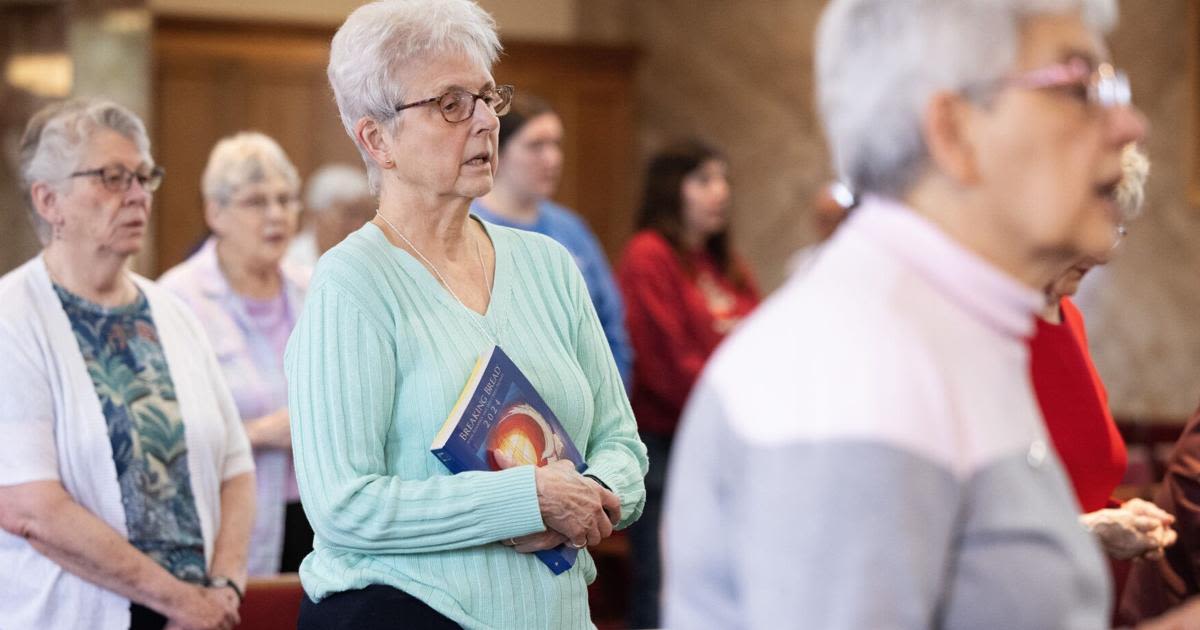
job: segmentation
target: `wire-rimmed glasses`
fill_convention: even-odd
[[[1100,63],[1093,68],[1089,62],[1081,58],[1075,57],[1063,63],[1042,67],[1002,81],[1002,85],[1035,90],[1077,87],[1087,92],[1081,95],[1089,104],[1105,109],[1129,106],[1131,102],[1131,89],[1129,79],[1124,72],[1115,68],[1110,63]]]
[[[481,93],[475,94],[460,88],[454,88],[441,95],[410,103],[397,105],[394,111],[398,113],[409,108],[436,103],[443,118],[450,123],[456,123],[466,121],[474,115],[476,101],[483,100],[498,117],[507,114],[511,105],[514,92],[514,87],[510,85],[502,85],[484,89]]]

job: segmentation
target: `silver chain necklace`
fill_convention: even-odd
[[[475,312],[464,304],[438,269],[403,233],[383,215],[377,211],[377,216],[415,253],[433,273],[454,299],[465,309]],[[475,248],[490,306],[492,299],[492,291],[479,245],[476,240]],[[485,332],[485,336],[492,337],[481,328],[481,332]]]

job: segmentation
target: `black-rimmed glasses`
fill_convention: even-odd
[[[90,170],[70,173],[69,178],[82,177],[98,177],[105,188],[111,192],[118,193],[128,192],[135,178],[146,192],[154,192],[160,187],[165,173],[164,168],[156,166],[147,173],[131,171],[120,165],[112,165]]]
[[[456,88],[448,91],[442,95],[410,103],[397,105],[394,110],[398,113],[409,108],[435,103],[444,119],[451,124],[466,121],[474,115],[476,101],[482,100],[490,107],[497,116],[503,116],[508,113],[514,93],[514,87],[510,85],[501,85],[483,90],[479,95],[460,88]]]

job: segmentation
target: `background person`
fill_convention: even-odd
[[[559,116],[547,103],[536,97],[517,94],[508,114],[501,118],[499,134],[499,165],[494,186],[489,193],[472,204],[472,211],[485,220],[496,224],[545,234],[565,246],[578,264],[622,378],[628,389],[632,367],[632,351],[625,325],[622,299],[602,247],[584,220],[571,210],[551,201],[561,179],[563,162],[563,125]]]
[[[250,575],[275,575],[282,569],[296,571],[301,558],[311,549],[311,534],[301,509],[292,466],[286,379],[283,370],[283,352],[302,306],[307,284],[307,271],[280,264],[298,222],[300,181],[295,168],[277,142],[258,132],[243,132],[219,140],[212,150],[201,181],[206,222],[212,234],[196,253],[161,276],[160,285],[176,293],[198,315],[213,346],[254,451],[256,470],[257,514],[251,539],[248,567]],[[285,530],[292,530],[287,566],[283,565]]]
[[[154,166],[143,122],[124,107],[102,100],[78,100],[44,107],[28,124],[20,146],[21,175],[44,248],[39,255],[0,279],[0,345],[7,355],[0,365],[0,518],[0,619],[6,629],[91,628],[106,630],[180,628],[229,629],[235,624],[245,578],[247,542],[254,512],[253,467],[248,444],[212,350],[196,317],[167,291],[127,270],[128,260],[142,249],[154,192],[162,181],[162,170]]]
[[[1178,533],[1178,543],[1165,549],[1161,557],[1134,562],[1131,567],[1118,614],[1120,622],[1132,624],[1161,614],[1181,605],[1188,599],[1200,593],[1200,486],[1200,408],[1188,421],[1180,437],[1168,457],[1163,481],[1154,495],[1153,503],[1175,516],[1174,526]]]
[[[1114,232],[1112,248],[1099,257],[1086,257],[1076,262],[1046,287],[1046,305],[1038,318],[1036,332],[1030,343],[1031,367],[1034,389],[1051,438],[1084,513],[1080,520],[1098,539],[1107,554],[1118,561],[1143,556],[1158,557],[1175,539],[1172,516],[1141,498],[1120,502],[1111,497],[1125,474],[1128,453],[1109,410],[1106,390],[1091,359],[1082,314],[1071,300],[1084,276],[1096,266],[1106,264],[1124,233],[1124,224],[1139,213],[1150,164],[1132,143],[1122,153],[1123,178],[1116,193],[1122,225]]]
[[[314,268],[320,256],[371,219],[377,206],[375,196],[371,194],[365,171],[358,167],[336,163],[322,166],[309,177],[305,195],[306,210],[302,217],[302,229],[291,242],[284,262],[296,268]]]
[[[490,70],[500,50],[492,17],[468,0],[394,0],[363,5],[350,15],[333,39],[328,74],[344,125],[363,156],[370,180],[379,187],[379,216],[325,254],[315,274],[302,317],[288,345],[287,366],[294,452],[304,505],[316,533],[314,549],[299,571],[307,596],[301,606],[300,628],[392,628],[400,619],[410,628],[591,629],[586,586],[595,578],[595,564],[585,549],[639,517],[647,459],[621,381],[579,269],[564,247],[543,235],[486,224],[469,215],[470,202],[491,190],[496,169],[498,117],[507,111],[512,87],[496,86]],[[480,355],[498,344],[515,361],[554,412],[589,465],[585,478],[566,459],[542,467],[520,466],[495,472],[450,473],[429,449]],[[564,544],[582,548],[573,567],[556,577],[532,552]]]
[[[811,200],[810,205],[813,214],[812,222],[817,238],[815,242],[801,248],[790,256],[785,265],[788,275],[793,275],[806,269],[815,260],[821,249],[852,210],[856,202],[853,193],[843,182],[831,181],[820,188]]]
[[[729,228],[731,200],[727,161],[716,149],[697,141],[683,141],[654,155],[647,168],[645,189],[637,220],[639,230],[629,242],[619,267],[619,280],[627,306],[627,321],[635,351],[634,379],[631,397],[640,435],[647,448],[651,464],[646,480],[646,506],[641,519],[630,530],[632,568],[630,626],[636,628],[659,627],[660,555],[659,528],[663,487],[676,427],[688,394],[713,350],[759,302],[759,290],[745,263],[733,252]]]

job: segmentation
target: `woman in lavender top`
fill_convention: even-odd
[[[295,571],[304,553],[311,548],[311,534],[299,505],[291,459],[286,385],[282,364],[284,349],[302,302],[308,281],[304,271],[280,264],[298,224],[300,181],[295,168],[277,142],[259,132],[245,132],[220,140],[213,149],[202,179],[206,221],[213,234],[194,255],[162,276],[160,283],[180,296],[198,314],[213,345],[251,443],[258,472],[257,481],[258,512],[252,536],[248,568],[250,575],[269,575],[284,570]],[[287,537],[292,544],[285,554],[285,530],[300,532]]]

